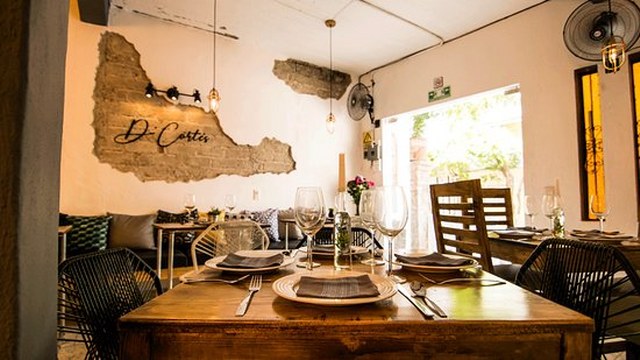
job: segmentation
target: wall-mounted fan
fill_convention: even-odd
[[[640,38],[640,8],[631,0],[588,0],[583,3],[572,12],[565,23],[563,34],[565,44],[571,53],[584,60],[597,61],[602,59],[602,49],[613,36],[620,36],[628,49]]]
[[[347,98],[347,107],[349,115],[353,120],[359,121],[368,113],[372,123],[374,119],[373,111],[374,107],[374,101],[366,85],[365,85],[358,81],[351,89]]]

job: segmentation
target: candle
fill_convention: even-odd
[[[346,188],[345,177],[345,154],[340,152],[339,156],[339,160],[338,179],[338,192],[345,192]]]

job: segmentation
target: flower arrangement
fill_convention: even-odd
[[[358,175],[354,179],[347,182],[347,191],[356,205],[357,213],[359,213],[359,206],[360,198],[362,191],[372,188],[376,185],[374,182],[363,177]]]

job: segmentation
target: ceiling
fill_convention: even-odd
[[[357,75],[361,74],[423,49],[432,48],[516,13],[549,0],[217,0],[218,11],[217,22],[218,33],[225,34],[221,41],[242,42],[267,49],[281,59],[292,58],[323,66],[329,67],[329,30],[323,22],[331,17],[337,23],[333,31],[333,65],[335,69]],[[191,0],[187,1],[165,0],[111,0],[112,10],[128,11],[170,22],[209,31],[213,30],[213,0]]]

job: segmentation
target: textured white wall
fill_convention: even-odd
[[[221,93],[222,103],[219,116],[223,129],[239,144],[258,144],[263,137],[273,137],[291,145],[296,168],[292,173],[281,175],[266,174],[247,177],[227,176],[196,182],[169,184],[163,181],[141,182],[131,174],[122,173],[99,161],[93,154],[93,93],[95,70],[98,63],[97,45],[101,34],[106,28],[79,22],[76,4],[72,2],[69,25],[61,179],[60,211],[75,214],[95,214],[107,212],[148,213],[160,208],[168,210],[181,210],[183,193],[196,193],[199,208],[222,207],[225,193],[237,194],[238,209],[257,209],[292,206],[296,187],[306,185],[322,185],[327,203],[332,204],[337,187],[338,153],[347,153],[347,177],[356,176],[353,171],[359,155],[358,143],[352,141],[358,134],[358,124],[349,119],[344,106],[346,96],[334,103],[334,112],[339,119],[335,135],[327,134],[324,121],[329,111],[329,101],[295,93],[271,73],[274,59],[286,60],[278,55],[261,52],[252,44],[260,39],[242,39],[235,41],[220,37],[217,41],[217,87]],[[212,69],[212,37],[210,33],[112,9],[108,30],[119,33],[135,46],[141,56],[141,64],[156,87],[164,89],[174,85],[186,93],[197,87],[205,97],[211,87]],[[253,189],[260,191],[260,197],[258,201],[252,199]]]
[[[549,2],[448,44],[375,72],[375,90],[376,114],[382,118],[428,107],[428,92],[432,89],[433,77],[444,76],[445,84],[451,86],[453,99],[517,83],[521,86],[523,113],[524,173],[527,194],[541,196],[545,185],[553,185],[558,178],[567,216],[567,228],[595,228],[597,223],[582,223],[580,219],[579,196],[579,178],[576,107],[573,70],[593,64],[574,57],[565,47],[562,37],[564,23],[571,12],[582,2],[577,0]],[[604,127],[605,167],[607,198],[613,209],[605,227],[632,233],[636,232],[636,198],[632,111],[628,68],[615,74],[604,74],[600,68]],[[376,179],[380,176],[364,162],[358,168]],[[547,226],[547,220],[539,215],[536,220],[537,226]]]

